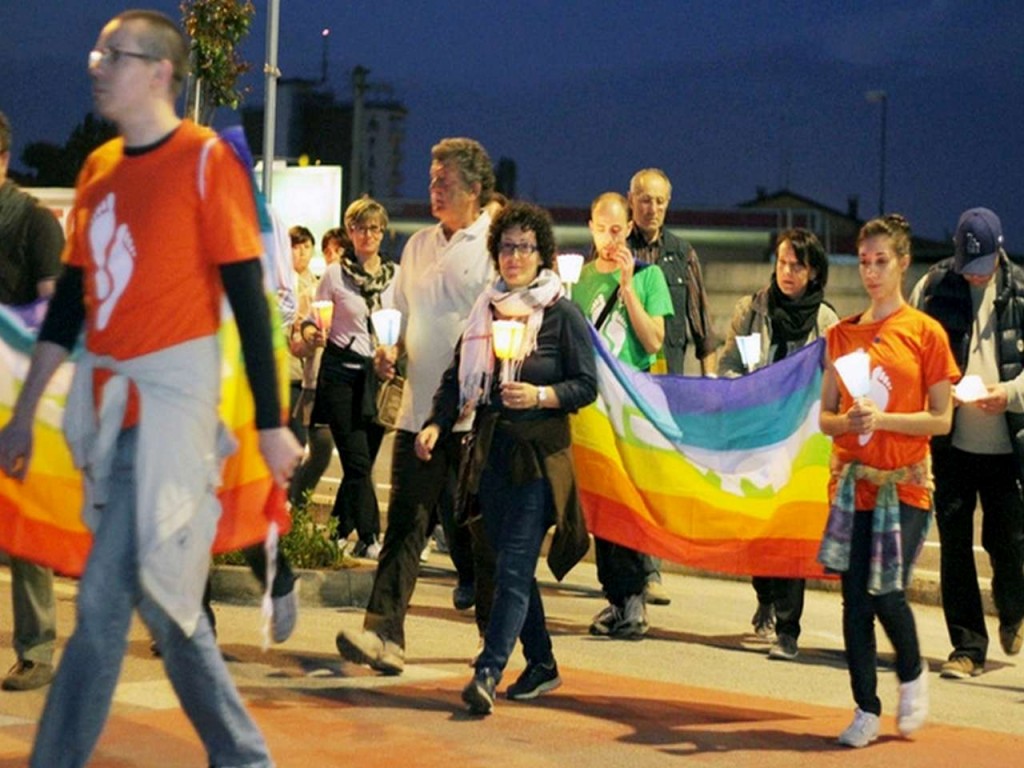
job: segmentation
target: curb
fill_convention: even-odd
[[[376,571],[376,564],[372,561],[359,561],[355,566],[331,570],[307,569],[293,569],[299,585],[299,605],[309,607],[365,607],[368,603]],[[247,566],[216,565],[210,569],[212,597],[221,602],[246,605],[259,605],[263,596],[262,587]]]
[[[299,600],[300,606],[317,607],[354,607],[365,608],[368,603],[376,571],[376,562],[371,560],[357,560],[354,566],[335,570],[293,569],[300,583]],[[261,586],[246,566],[217,565],[211,568],[212,598],[226,603],[258,605],[262,598]],[[916,571],[906,597],[911,603],[936,606],[941,605],[941,592],[937,571]],[[664,561],[664,572],[694,577],[747,581],[750,577],[717,574]],[[824,591],[840,592],[839,579],[812,579],[807,582],[808,588]],[[997,615],[991,593],[989,581],[983,578],[980,583],[983,606],[987,615]],[[421,574],[426,569],[454,575],[454,569],[449,563],[446,567],[433,564],[421,566]]]

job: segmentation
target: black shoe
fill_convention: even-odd
[[[1014,624],[1008,625],[1000,625],[999,630],[1000,643],[1005,653],[1010,656],[1019,654],[1024,643],[1024,622],[1019,621]]]
[[[488,671],[479,671],[462,691],[462,698],[470,713],[480,715],[488,715],[492,712],[495,698],[495,692],[497,681],[494,675]]]
[[[508,699],[521,701],[533,699],[544,693],[554,690],[561,685],[561,681],[556,662],[552,659],[549,663],[529,663],[526,668],[516,681],[507,688],[506,695]]]
[[[458,610],[467,610],[473,607],[475,603],[475,584],[464,584],[460,583],[453,589],[452,598],[454,607]]]

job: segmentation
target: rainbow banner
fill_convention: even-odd
[[[579,492],[590,531],[602,538],[689,566],[722,573],[790,577],[822,577],[824,571],[815,559],[827,516],[827,490],[830,441],[818,429],[822,369],[823,341],[815,342],[783,360],[739,379],[713,379],[652,375],[632,371],[615,359],[594,333],[598,367],[599,399],[572,418],[573,450]]]
[[[60,573],[75,576],[82,574],[92,538],[81,517],[83,498],[81,473],[74,467],[60,427],[74,365],[73,358],[59,369],[41,402],[35,421],[33,455],[27,476],[22,483],[0,474],[0,548],[14,555],[52,567]],[[229,316],[222,325],[220,335],[222,354],[222,383],[220,416],[238,442],[238,449],[225,463],[220,497],[223,509],[213,552],[232,551],[264,540],[269,523],[275,521],[283,533],[291,526],[283,489],[276,487],[259,452],[252,397],[247,382],[236,324]],[[0,426],[8,423],[16,397],[25,377],[36,334],[27,321],[30,313],[0,306]],[[282,334],[274,333],[278,371],[287,371],[287,352]],[[281,403],[287,403],[287,375],[279,375]]]

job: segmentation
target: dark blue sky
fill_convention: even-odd
[[[389,84],[408,108],[404,195],[424,196],[429,146],[444,134],[479,138],[495,158],[509,156],[519,164],[519,194],[546,203],[586,204],[599,191],[624,188],[632,171],[652,164],[666,169],[674,183],[674,204],[681,206],[728,206],[753,197],[757,187],[786,187],[843,210],[849,195],[859,195],[862,214],[875,214],[878,204],[880,108],[864,99],[868,89],[888,92],[888,164],[886,208],[905,213],[919,234],[939,239],[950,234],[962,209],[986,204],[1002,216],[1009,250],[1024,253],[1024,4],[1018,0],[806,2],[672,0],[628,3],[520,2],[473,4],[443,0],[424,4],[390,0],[338,4],[316,0],[281,0],[280,65],[286,77],[319,77],[322,28],[330,27],[329,80],[340,98],[348,95],[348,73],[356,63],[371,69],[370,81]],[[0,2],[0,108],[12,118],[17,136],[13,166],[26,142],[34,140],[62,141],[90,107],[84,60],[103,22],[125,6],[107,0]],[[245,54],[259,72],[263,63],[266,3],[261,0]],[[262,83],[253,77],[250,103],[262,102]],[[178,1],[149,4],[178,17]]]

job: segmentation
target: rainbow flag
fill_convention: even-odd
[[[611,541],[696,568],[723,573],[791,577],[822,577],[824,571],[815,559],[827,516],[827,490],[830,441],[818,429],[824,341],[815,342],[783,360],[738,379],[713,379],[653,375],[632,371],[616,360],[594,333],[598,368],[599,398],[572,418],[573,450],[579,492],[590,532]]]
[[[83,498],[81,473],[74,467],[60,427],[74,365],[73,357],[58,370],[40,404],[34,428],[33,456],[26,479],[19,483],[0,472],[0,548],[17,556],[49,566],[61,573],[76,576],[82,573],[92,538],[81,517]],[[275,486],[258,449],[254,406],[246,377],[237,329],[230,315],[223,322],[220,332],[222,351],[222,382],[220,416],[238,441],[238,450],[226,461],[219,495],[223,508],[213,552],[232,551],[264,540],[269,523],[274,520],[283,533],[290,527],[290,517],[286,509],[284,491]],[[0,425],[6,425],[26,373],[36,331],[26,323],[26,312],[0,306]],[[278,371],[287,371],[287,352],[282,334],[274,334]],[[287,403],[287,375],[279,375],[281,402]]]

